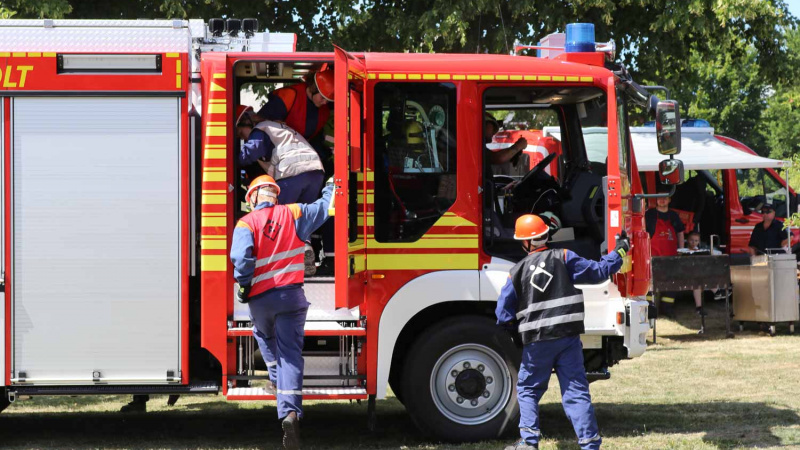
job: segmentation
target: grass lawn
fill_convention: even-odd
[[[777,338],[758,334],[755,326],[731,339],[724,339],[723,307],[719,304],[709,305],[708,334],[697,336],[699,322],[688,303],[679,303],[677,321],[659,320],[659,339],[643,357],[612,367],[612,380],[592,383],[592,393],[605,449],[628,449],[800,448],[800,336],[788,335],[788,326],[779,326]],[[0,415],[0,448],[191,448],[224,449],[279,448],[280,429],[273,404],[238,402],[226,402],[222,396],[183,396],[175,407],[166,407],[166,397],[154,397],[149,404],[149,413],[125,415],[116,412],[129,398],[117,396],[31,398],[18,401]],[[370,435],[366,430],[366,403],[309,403],[302,429],[304,448],[500,449],[514,439],[514,434],[501,441],[454,446],[432,442],[419,435],[397,399],[378,401],[378,430]],[[556,377],[542,404],[543,449],[578,449],[573,431],[561,408]]]

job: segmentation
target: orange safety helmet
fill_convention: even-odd
[[[245,202],[250,203],[250,198],[253,192],[257,191],[260,187],[265,186],[273,186],[278,190],[276,195],[280,195],[280,187],[275,181],[273,177],[269,175],[262,175],[257,177],[251,182],[245,197]]]
[[[334,102],[334,74],[333,69],[328,69],[326,70],[315,73],[313,79],[317,90],[323,98],[329,102]]]
[[[539,240],[548,235],[549,228],[543,219],[536,215],[530,214],[524,214],[516,220],[515,227],[514,239],[519,240]]]
[[[238,127],[241,120],[242,120],[246,113],[254,111],[252,107],[244,105],[239,105],[237,106],[236,115],[236,119],[235,123]]]

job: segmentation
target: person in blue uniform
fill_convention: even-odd
[[[783,253],[788,245],[788,237],[787,233],[783,228],[783,224],[775,219],[776,213],[772,204],[764,204],[760,211],[763,216],[763,222],[754,227],[748,245],[749,253],[753,256],[764,254],[770,252]],[[780,251],[775,251],[778,249],[785,249]]]
[[[299,422],[303,415],[302,405],[304,361],[302,355],[305,322],[309,304],[303,292],[305,240],[328,218],[328,210],[333,193],[332,182],[322,190],[322,197],[311,204],[278,205],[280,188],[272,177],[264,175],[252,181],[245,199],[253,210],[237,222],[233,235],[230,257],[234,267],[234,276],[239,284],[236,300],[248,304],[253,325],[253,333],[269,370],[270,380],[276,385],[277,409],[284,433],[283,444],[286,449],[299,449]]]
[[[546,245],[550,231],[548,225],[539,216],[528,214],[520,217],[515,224],[515,239],[521,240],[525,251],[530,254],[511,269],[508,281],[501,290],[496,310],[497,322],[522,340],[523,351],[517,386],[521,417],[519,425],[521,438],[505,450],[537,449],[541,434],[539,426],[539,402],[548,388],[551,372],[555,370],[561,389],[563,407],[575,430],[581,450],[599,450],[602,441],[599,432],[592,404],[585,370],[580,336],[584,331],[584,306],[582,293],[574,284],[594,284],[604,281],[619,270],[629,247],[625,234],[618,236],[615,250],[598,261],[585,259],[567,249],[549,249]]]

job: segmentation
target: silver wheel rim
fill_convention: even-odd
[[[488,422],[504,410],[510,398],[512,385],[511,374],[503,358],[494,350],[483,345],[473,343],[460,345],[452,348],[439,357],[431,372],[430,383],[431,394],[435,405],[440,412],[451,421],[464,425],[476,425]],[[464,385],[470,387],[469,392],[465,395]],[[474,392],[476,387],[483,387],[482,392]]]

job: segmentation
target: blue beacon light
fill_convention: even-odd
[[[572,23],[566,25],[566,38],[565,51],[569,53],[572,52],[595,52],[595,35],[594,24],[590,23]]]

